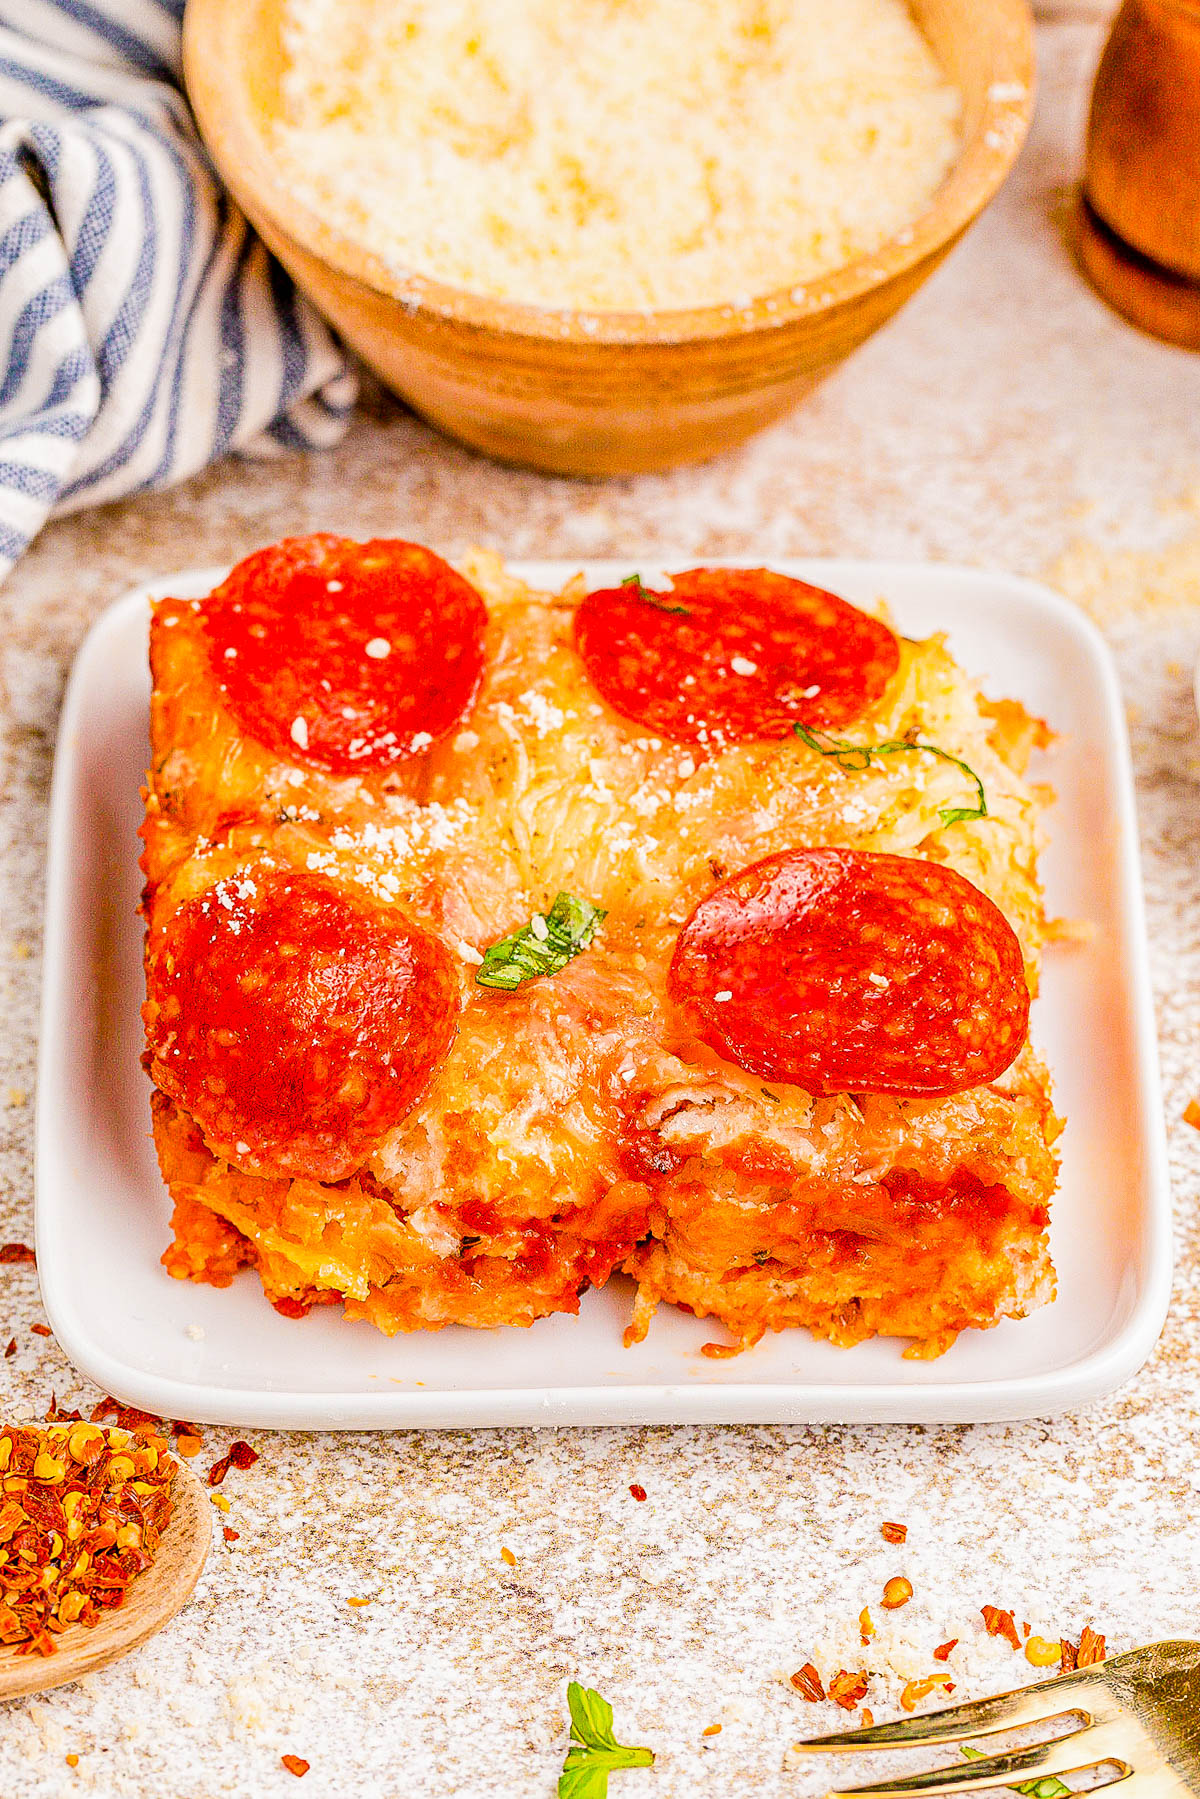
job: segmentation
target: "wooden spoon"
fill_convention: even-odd
[[[96,1626],[70,1625],[55,1637],[56,1653],[49,1656],[17,1654],[14,1647],[0,1648],[0,1702],[67,1683],[123,1655],[150,1637],[179,1611],[192,1592],[204,1567],[211,1540],[211,1508],[207,1491],[193,1473],[180,1464],[173,1483],[173,1512],[152,1566],[133,1580],[122,1605],[103,1613]]]

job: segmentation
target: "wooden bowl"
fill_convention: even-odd
[[[414,408],[452,435],[501,460],[563,474],[601,476],[661,469],[714,455],[780,416],[893,314],[928,276],[1000,187],[1022,145],[1032,111],[1035,80],[1032,19],[1026,0],[911,0],[914,15],[964,101],[962,154],[924,212],[880,250],[799,289],[760,297],[747,307],[711,306],[686,311],[590,314],[532,307],[396,273],[295,200],[273,159],[269,129],[281,110],[280,0],[188,0],[184,23],[184,67],[188,94],[213,162],[260,235],[362,360]]]

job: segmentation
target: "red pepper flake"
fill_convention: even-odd
[[[987,1632],[991,1636],[1004,1638],[1015,1651],[1021,1648],[1021,1641],[1016,1628],[1013,1612],[990,1605],[984,1605],[981,1610]]]
[[[259,1453],[243,1440],[235,1440],[230,1446],[225,1455],[212,1465],[208,1472],[208,1483],[213,1486],[221,1485],[231,1466],[243,1471],[253,1466],[259,1458]]]
[[[900,1702],[902,1709],[908,1712],[914,1711],[917,1704],[929,1696],[938,1687],[948,1694],[954,1691],[954,1684],[946,1675],[931,1675],[926,1677],[909,1680],[901,1693]]]
[[[906,1541],[909,1527],[900,1523],[885,1521],[881,1526],[881,1534],[885,1541],[893,1545],[902,1544]]]
[[[82,1415],[78,1408],[67,1408],[59,1405],[56,1393],[52,1391],[50,1402],[44,1415],[47,1422],[76,1422],[81,1421]]]
[[[1067,1673],[1075,1671],[1077,1667],[1078,1648],[1064,1637],[1060,1644],[1060,1673]]]
[[[873,1727],[874,1723],[873,1712],[868,1708],[863,1708],[860,1718],[860,1727],[865,1729]]]
[[[281,1763],[287,1771],[297,1777],[302,1777],[309,1771],[310,1763],[302,1758],[290,1753],[285,1753],[281,1755]]]
[[[711,1738],[721,1733],[723,1726],[719,1723],[714,1723],[704,1728],[701,1733],[702,1737]]]
[[[231,1543],[240,1539],[240,1532],[227,1525],[223,1527],[223,1538],[227,1543]]]
[[[74,1768],[78,1767],[80,1758],[78,1754],[73,1752],[68,1752],[65,1757],[66,1762],[69,1767]]]
[[[647,1498],[647,1493],[645,1488],[638,1483],[630,1484],[629,1491],[634,1500],[640,1502],[644,1502]]]
[[[517,1564],[517,1559],[513,1551],[505,1545],[500,1550],[501,1559],[510,1567],[515,1567]]]
[[[843,1709],[853,1711],[866,1693],[870,1678],[865,1670],[853,1672],[840,1670],[829,1680],[828,1697]]]
[[[39,1322],[33,1322],[30,1327],[32,1333],[44,1338],[49,1338],[52,1334],[50,1327]]]
[[[960,1639],[951,1639],[934,1649],[933,1658],[944,1663],[948,1661],[950,1655]]]
[[[812,1703],[822,1702],[827,1698],[819,1673],[814,1664],[808,1662],[790,1676],[790,1684],[804,1699]]]
[[[4,1354],[6,1359],[14,1356],[17,1351],[17,1339],[12,1337],[5,1349]]]
[[[1105,1636],[1094,1632],[1089,1626],[1084,1626],[1076,1654],[1076,1666],[1082,1668],[1102,1662],[1106,1659]]]
[[[146,1430],[162,1431],[163,1421],[155,1416],[139,1408],[123,1404],[110,1395],[106,1396],[94,1406],[89,1415],[92,1422],[98,1422],[112,1418],[119,1428],[133,1431]]]
[[[36,1254],[33,1248],[21,1242],[10,1242],[0,1246],[0,1264],[31,1264],[36,1266]]]
[[[1200,1099],[1193,1097],[1188,1103],[1183,1114],[1183,1121],[1195,1129],[1200,1130]]]
[[[0,1429],[0,1465],[5,1487],[0,1516],[0,1640],[21,1655],[52,1655],[56,1649],[55,1636],[72,1624],[93,1627],[104,1613],[121,1605],[131,1582],[152,1565],[173,1508],[172,1484],[179,1465],[170,1457],[167,1439],[150,1434],[104,1429],[73,1414],[44,1428],[9,1426]]]
[[[180,1432],[176,1439],[176,1448],[178,1453],[186,1459],[192,1459],[199,1455],[203,1448],[203,1442],[200,1436]]]

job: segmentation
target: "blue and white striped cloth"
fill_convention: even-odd
[[[338,344],[258,241],[215,179],[179,88],[181,0],[0,0],[0,578],[7,572],[52,511],[67,511],[178,481],[230,449],[260,454],[328,446],[342,436],[356,386]]]

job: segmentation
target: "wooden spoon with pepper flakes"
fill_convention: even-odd
[[[53,1653],[43,1654],[33,1645],[0,1644],[0,1702],[70,1682],[135,1648],[168,1622],[187,1601],[203,1569],[211,1541],[211,1510],[207,1491],[192,1472],[171,1458],[170,1511],[150,1563],[127,1580],[120,1603],[98,1607],[97,1623],[69,1622],[43,1633],[53,1644]],[[73,1488],[104,1489],[103,1509],[109,1516],[120,1517],[119,1483],[109,1478],[114,1459],[129,1449],[131,1457],[142,1444],[128,1432],[100,1431],[95,1425],[63,1427],[5,1426],[0,1430],[0,1452],[8,1463],[0,1472],[0,1625],[10,1628],[25,1608],[9,1571],[21,1562],[11,1549],[28,1539],[30,1519],[16,1521],[15,1507],[37,1514],[42,1505],[53,1507]],[[61,1570],[74,1567],[70,1557],[93,1535],[97,1509],[85,1492],[73,1514],[89,1520],[75,1545],[63,1545],[61,1532],[41,1531],[40,1566],[62,1544],[54,1561]],[[71,1432],[103,1439],[103,1456],[83,1463],[66,1448]],[[34,1434],[45,1444],[39,1473],[16,1471],[29,1460],[27,1439]],[[79,1602],[76,1598],[62,1613],[68,1617]],[[81,1437],[77,1445],[87,1453],[88,1443]],[[135,1481],[140,1471],[135,1467],[128,1480]],[[60,1466],[67,1478],[54,1479]],[[162,1484],[147,1480],[148,1489]]]

